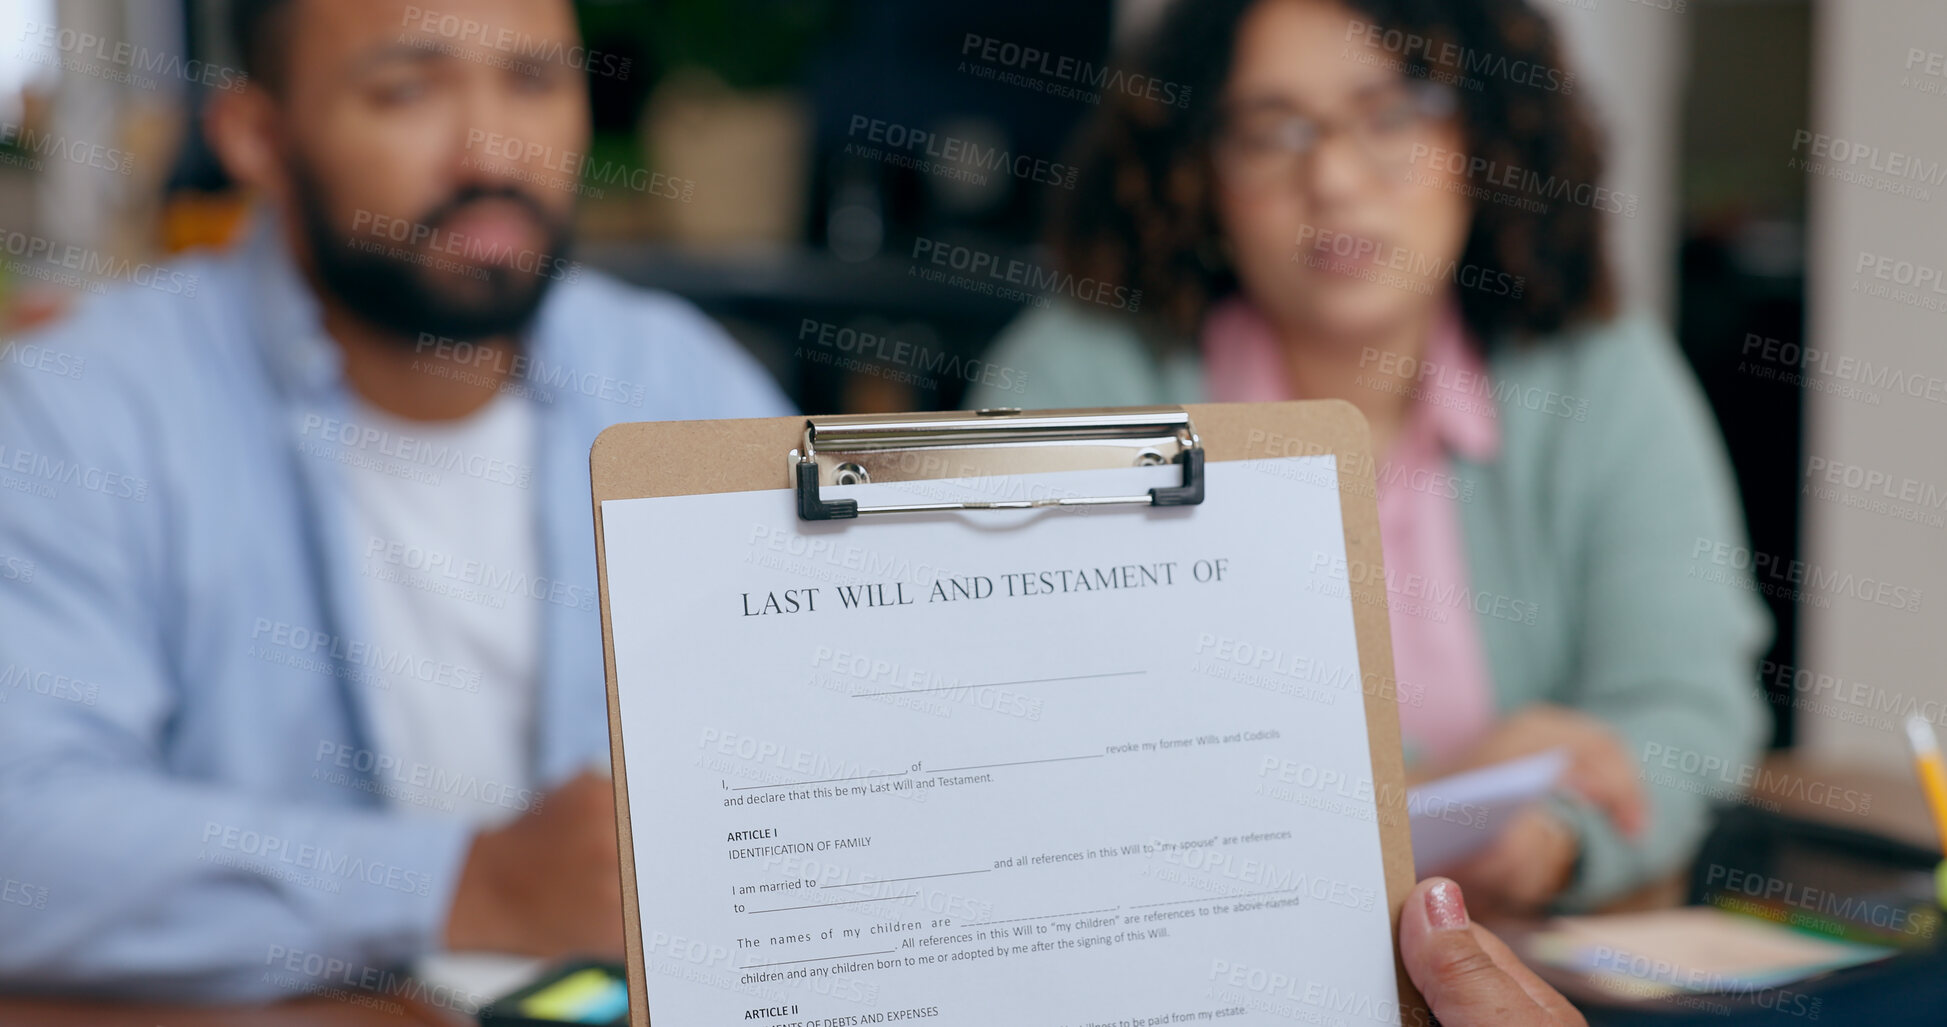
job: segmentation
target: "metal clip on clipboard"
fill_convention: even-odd
[[[870,514],[1105,505],[1192,506],[1204,499],[1204,449],[1186,410],[1176,407],[1133,408],[1026,412],[1013,408],[889,417],[866,415],[807,419],[800,448],[790,452],[800,520],[840,520]],[[893,504],[861,508],[855,499],[827,500],[820,498],[820,484],[842,485],[1050,471],[1160,465],[1176,463],[1184,468],[1181,486],[1156,487],[1135,495]]]

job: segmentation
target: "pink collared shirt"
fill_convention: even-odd
[[[1385,563],[1402,736],[1411,761],[1452,757],[1484,733],[1494,717],[1493,685],[1473,608],[1458,502],[1449,496],[1453,454],[1479,463],[1493,459],[1499,448],[1499,429],[1483,362],[1465,338],[1457,311],[1449,304],[1429,337],[1404,423],[1384,463],[1377,467],[1377,501]],[[1200,340],[1209,396],[1219,402],[1281,401],[1294,398],[1275,331],[1247,302],[1234,297],[1217,305],[1205,320]],[[1389,387],[1396,379],[1374,376]]]

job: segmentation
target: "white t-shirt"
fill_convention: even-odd
[[[374,673],[361,681],[374,732],[372,757],[377,786],[395,808],[486,825],[508,820],[531,806],[534,711],[538,684],[542,611],[527,585],[541,575],[536,505],[531,489],[535,418],[527,399],[502,393],[472,415],[457,421],[425,422],[402,419],[360,402],[354,414],[362,439],[346,469],[352,508],[347,540],[358,551],[368,644],[378,649]]]

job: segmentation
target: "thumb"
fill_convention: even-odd
[[[1514,977],[1504,970],[1477,937],[1468,916],[1459,886],[1447,878],[1433,877],[1420,882],[1406,900],[1401,912],[1400,939],[1402,962],[1439,1022],[1450,1027],[1551,1025],[1557,1022]]]

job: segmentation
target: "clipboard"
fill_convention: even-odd
[[[1163,505],[1192,506],[1202,503],[1206,462],[1323,455],[1335,456],[1346,560],[1376,572],[1347,576],[1361,672],[1390,682],[1394,675],[1369,431],[1363,415],[1348,401],[1320,401],[1027,411],[1011,408],[964,412],[623,423],[605,429],[591,447],[590,468],[618,836],[632,1027],[649,1027],[646,954],[640,917],[602,508],[610,500],[795,488],[800,520],[860,520],[868,531],[873,517],[952,510],[1011,509],[1039,506]],[[828,500],[820,486],[932,480],[1175,463],[1183,469],[1182,485],[1128,495],[886,505],[861,509],[851,500]],[[1386,895],[1393,931],[1401,1023],[1433,1022],[1398,957],[1397,926],[1401,906],[1415,882],[1396,702],[1382,690],[1364,688],[1363,695]]]

